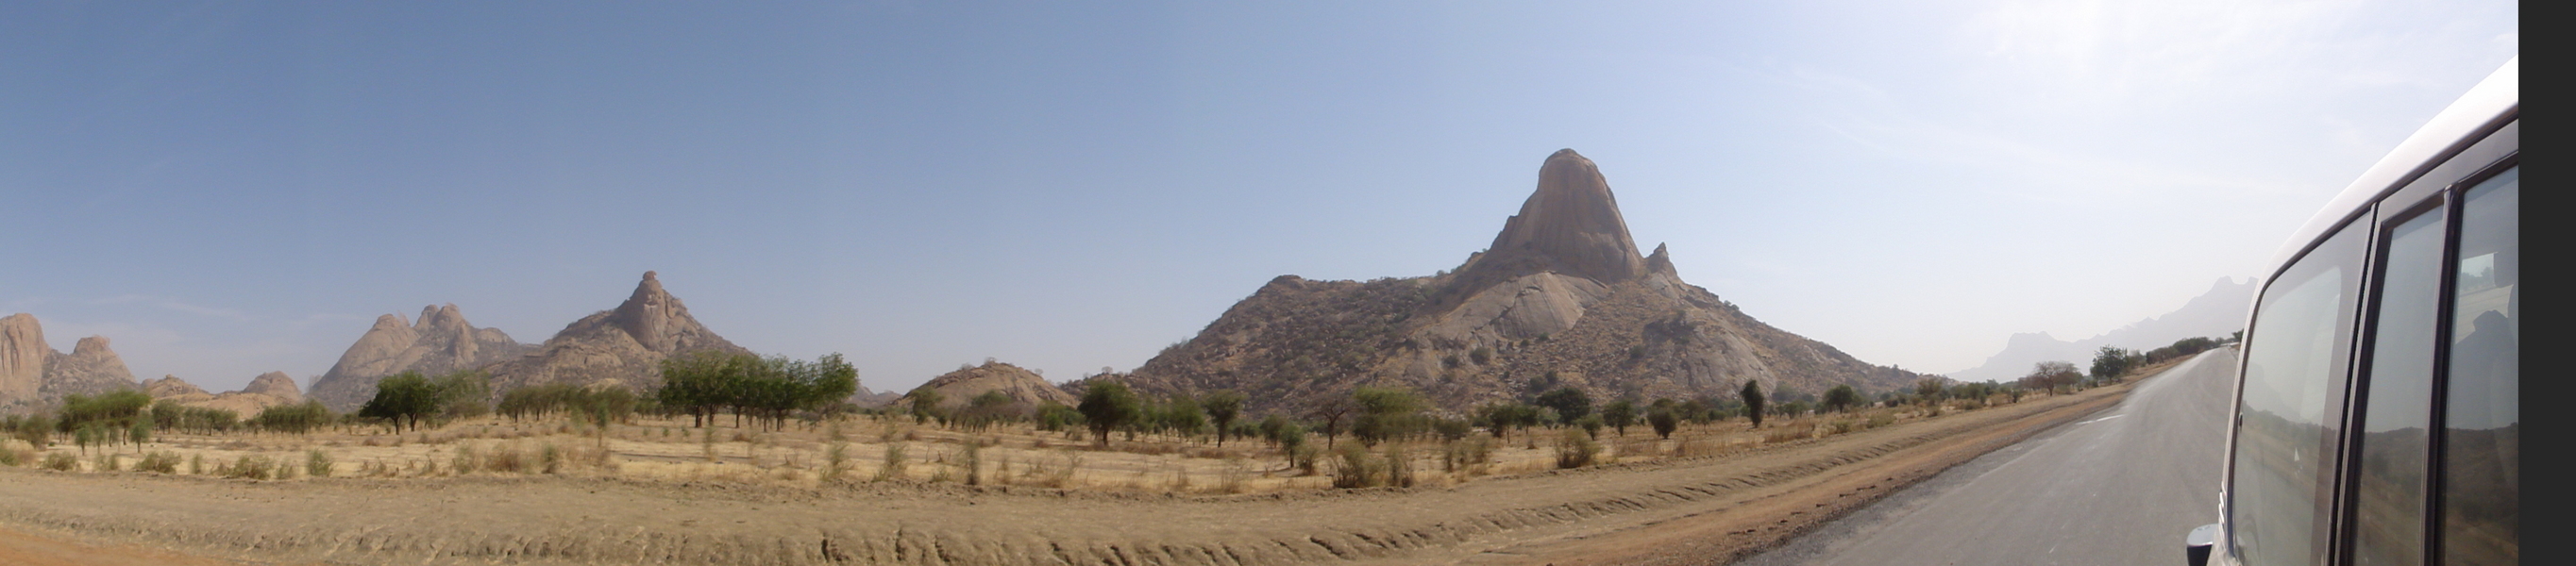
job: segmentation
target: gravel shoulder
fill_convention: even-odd
[[[1766,548],[1950,466],[2115,403],[2131,386],[2122,385],[1729,454],[1486,479],[1443,487],[1217,495],[1172,495],[888,482],[815,488],[550,477],[472,477],[425,479],[331,478],[284,482],[0,469],[0,526],[36,539],[97,549],[94,561],[42,562],[16,544],[0,545],[0,563],[116,564],[119,556],[159,554],[255,563],[776,564],[1281,564],[1310,562],[1399,563],[1711,563]]]

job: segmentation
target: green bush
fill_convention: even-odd
[[[147,454],[136,464],[135,469],[139,471],[145,471],[163,474],[176,474],[180,458],[176,453],[165,451],[156,451]]]
[[[78,466],[77,457],[68,452],[51,452],[46,455],[42,463],[42,467],[53,470],[62,471],[74,471]]]
[[[325,451],[318,449],[312,449],[307,452],[305,465],[306,475],[313,477],[328,477],[332,475],[333,467],[333,461]]]
[[[1370,453],[1364,446],[1356,444],[1344,445],[1337,450],[1332,482],[1335,488],[1360,488],[1386,485],[1389,470],[1385,461],[1378,456]]]
[[[219,466],[216,474],[223,477],[242,479],[263,480],[271,479],[275,462],[265,456],[244,455],[229,465]]]
[[[1564,469],[1577,468],[1592,465],[1601,448],[1590,436],[1578,431],[1568,430],[1555,450],[1555,461],[1558,468]]]

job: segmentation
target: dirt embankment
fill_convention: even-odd
[[[266,482],[127,474],[71,474],[22,469],[0,470],[0,526],[102,549],[99,554],[170,552],[263,563],[980,564],[1595,563],[1709,562],[1729,559],[1777,543],[1877,497],[1975,456],[2113,404],[2129,387],[2117,386],[1730,454],[1480,480],[1447,487],[1189,496],[901,483],[802,488],[564,478],[326,479]]]

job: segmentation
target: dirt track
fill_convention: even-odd
[[[1480,480],[1448,487],[1213,496],[1179,496],[903,483],[811,489],[560,478],[343,479],[267,482],[129,474],[76,474],[0,468],[0,525],[67,544],[93,544],[101,565],[118,556],[169,551],[262,563],[524,563],[1279,564],[1324,561],[1371,563],[1710,563],[1761,549],[1944,468],[2116,402],[2129,386],[2117,386],[1729,455]],[[0,562],[39,558],[0,548]]]

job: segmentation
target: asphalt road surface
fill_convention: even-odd
[[[2192,527],[2214,522],[2236,350],[2223,348],[2199,355],[2139,384],[2120,405],[1963,464],[1777,548],[1735,563],[1744,566],[1995,565],[2122,565],[2177,566],[2185,563],[2183,538]]]

